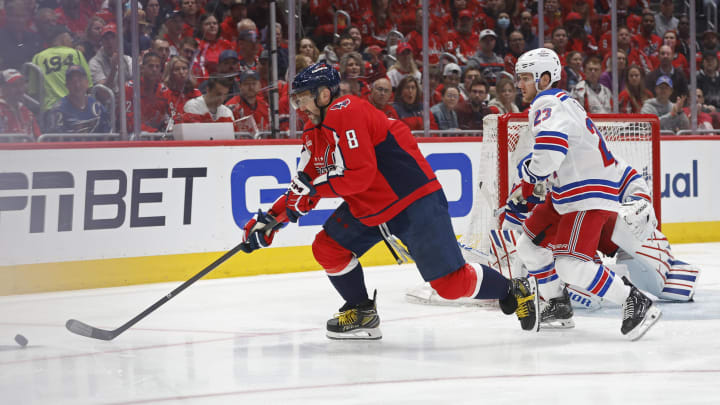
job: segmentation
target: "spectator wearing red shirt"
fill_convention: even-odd
[[[417,0],[395,0],[390,3],[390,11],[391,15],[395,16],[395,20],[399,31],[405,33],[411,31],[416,24],[416,10],[422,10],[422,6],[417,8],[418,4]]]
[[[412,75],[406,75],[397,86],[395,100],[393,107],[397,113],[400,120],[404,122],[409,126],[411,130],[424,130],[423,117],[423,98],[419,83]],[[430,129],[438,129],[437,124],[432,114],[429,114],[430,122]]]
[[[232,50],[234,46],[230,41],[220,38],[219,29],[219,25],[216,18],[213,14],[205,14],[200,19],[200,28],[197,37],[199,45],[196,60],[201,72],[202,78],[208,77],[216,72],[220,54],[226,50]]]
[[[633,42],[639,47],[642,52],[651,57],[657,56],[658,50],[662,43],[662,39],[654,33],[655,27],[655,22],[654,13],[649,10],[643,11],[641,32],[632,37]]]
[[[678,41],[677,32],[674,30],[668,30],[663,36],[663,43],[669,46],[673,51],[673,60],[672,65],[676,68],[682,70],[687,77],[689,77],[690,70],[688,61],[683,54],[678,52],[678,46],[677,48]]]
[[[370,46],[365,49],[363,56],[367,58],[365,65],[366,76],[367,82],[373,82],[378,79],[386,76],[387,70],[382,59],[383,55],[382,50],[379,46]]]
[[[639,114],[645,101],[654,97],[653,93],[645,87],[645,73],[643,69],[636,65],[631,65],[626,69],[625,76],[626,88],[621,91],[618,97],[619,104],[619,108],[618,112],[623,114],[628,113]]]
[[[575,12],[571,12],[566,17],[565,22],[565,26],[567,30],[568,38],[568,44],[565,51],[575,51],[582,52],[587,55],[595,55],[598,51],[598,47],[593,37],[585,32],[584,21],[581,15]]]
[[[180,49],[180,45],[185,36],[183,32],[183,21],[182,14],[178,11],[171,11],[166,15],[166,19],[164,24],[166,32],[162,38],[169,42],[171,55],[178,54],[178,50]],[[188,37],[193,37],[190,34]]]
[[[175,124],[182,122],[182,116],[184,112],[184,106],[188,100],[198,97],[203,94],[196,88],[195,82],[190,74],[190,62],[182,56],[174,56],[167,62],[163,77],[163,82],[165,86],[161,92],[163,98],[167,99],[169,115]]]
[[[473,33],[473,15],[468,9],[460,11],[459,15],[456,30],[449,31],[446,37],[445,49],[450,53],[456,56],[461,64],[465,64],[474,54],[479,47],[479,37]]]
[[[555,28],[552,32],[551,41],[552,42],[554,51],[557,53],[559,58],[562,65],[565,65],[565,56],[568,49],[568,36],[567,31],[564,26],[560,26]]]
[[[249,116],[253,117],[255,124],[260,131],[270,130],[269,107],[267,101],[259,93],[259,84],[260,78],[257,72],[252,70],[246,70],[240,74],[239,82],[240,94],[230,99],[226,104],[233,111],[233,115],[239,119]]]
[[[417,61],[422,61],[422,8],[418,8],[415,13],[415,27],[406,37],[407,43],[411,45],[414,51],[414,59]],[[437,64],[440,60],[440,56],[444,51],[444,47],[445,41],[434,30],[428,30],[428,46],[429,64]]]
[[[639,33],[643,20],[642,16],[630,11],[629,8],[628,0],[618,0],[617,9],[617,26],[625,25],[633,35]],[[609,12],[607,15],[603,16],[600,28],[600,32],[605,33],[611,33],[611,19],[612,17]]]
[[[718,113],[713,105],[705,104],[704,98],[704,94],[701,88],[696,88],[697,112],[697,121],[699,129],[712,129],[720,127],[720,114]],[[691,112],[689,106],[683,109],[686,116],[691,117]]]
[[[544,37],[549,37],[555,28],[563,25],[562,16],[562,12],[559,6],[558,0],[546,0],[544,3]],[[539,22],[537,14],[532,19],[533,26],[537,29]]]
[[[180,10],[183,20],[183,36],[192,36],[197,28],[200,27],[200,20],[203,13],[202,9],[198,5],[197,0],[182,0],[181,3]]]
[[[60,5],[55,11],[58,16],[58,23],[66,26],[73,34],[78,35],[82,33],[86,28],[90,18],[96,11],[89,5],[79,0],[61,0]]]
[[[208,89],[207,93],[187,101],[184,107],[184,112],[181,120],[185,123],[204,123],[227,122],[234,123],[234,117],[231,109],[221,103],[227,96],[231,82],[229,78],[223,78],[211,77],[208,81]]]
[[[399,119],[397,112],[395,110],[390,103],[390,101],[393,95],[392,88],[388,79],[384,78],[377,79],[372,85],[370,93],[368,95],[368,101],[375,107],[386,114],[387,118]]]
[[[627,56],[627,64],[630,65],[634,64],[640,66],[646,74],[655,68],[657,62],[652,59],[636,46],[633,47],[630,30],[626,27],[623,26],[618,28],[618,50],[621,50],[625,52]],[[605,42],[605,36],[603,39],[602,53],[603,57],[608,55],[610,44],[609,36]]]
[[[509,52],[505,55],[504,59],[505,71],[509,73],[513,76],[515,75],[515,66],[517,62],[517,58],[525,52],[525,41],[523,36],[521,32],[516,30],[510,33],[509,38]]]
[[[389,32],[396,28],[391,16],[389,8],[389,1],[385,0],[372,0],[372,8],[364,10],[360,17],[360,21],[358,25],[364,41],[364,46],[378,45],[383,49],[387,44],[387,36]]]
[[[164,128],[168,115],[168,103],[166,98],[162,94],[164,87],[162,83],[161,62],[161,57],[157,54],[153,52],[148,52],[143,57],[141,69],[140,86],[140,93],[142,101],[141,106],[141,130],[147,132],[156,132]],[[134,131],[133,125],[134,121],[133,90],[134,83],[130,80],[125,86],[126,104],[125,109],[127,120],[127,127],[128,131]]]
[[[41,135],[38,124],[32,112],[22,103],[25,93],[26,80],[20,72],[14,69],[8,69],[0,72],[0,92],[2,97],[0,99],[0,133],[14,133],[31,135],[36,138]]]
[[[474,0],[448,0],[449,10],[441,20],[440,25],[446,27],[456,27],[459,21],[459,19],[467,15],[471,16],[472,20],[472,26],[471,30],[474,32],[478,32],[487,27],[485,22],[488,18],[488,17],[478,3]]]
[[[243,19],[247,18],[247,9],[246,0],[231,0],[230,13],[222,22],[220,26],[220,37],[231,42],[236,42],[238,37],[237,24]]]

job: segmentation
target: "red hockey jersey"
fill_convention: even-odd
[[[310,176],[317,191],[317,197],[341,197],[348,203],[351,213],[365,225],[374,226],[387,222],[415,201],[442,188],[429,164],[421,153],[407,125],[397,120],[389,119],[367,101],[355,96],[347,95],[335,100],[328,110],[322,126],[315,126],[311,123],[306,125],[302,136],[303,148],[298,170],[302,170]]]

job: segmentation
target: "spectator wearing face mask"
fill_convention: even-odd
[[[494,50],[495,53],[499,55],[504,55],[509,52],[510,46],[509,39],[510,33],[514,31],[514,27],[511,26],[509,13],[504,12],[500,12],[495,26],[496,40],[496,44]]]

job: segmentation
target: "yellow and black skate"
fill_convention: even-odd
[[[540,316],[538,316],[539,299],[537,283],[536,279],[532,277],[528,278],[520,277],[511,280],[510,292],[506,298],[499,301],[501,309],[505,314],[509,315],[515,312],[520,322],[523,330],[534,331],[538,332]]]
[[[344,340],[375,340],[383,338],[379,327],[380,321],[376,308],[376,299],[377,291],[375,291],[372,299],[360,304],[354,305],[346,303],[333,318],[327,321],[327,331],[326,336],[331,339]]]

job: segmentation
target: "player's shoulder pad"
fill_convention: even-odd
[[[537,95],[531,104],[531,109],[537,110],[541,107],[552,107],[558,105],[563,101],[564,101],[571,96],[564,90],[555,88],[553,88],[544,91]]]

